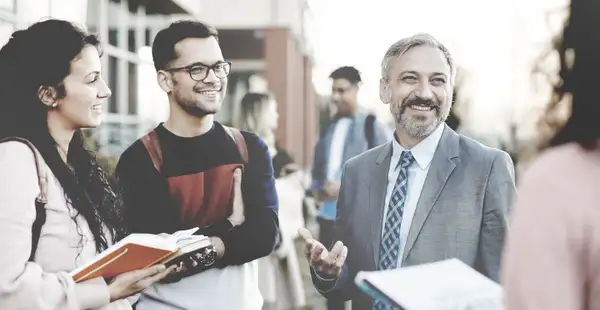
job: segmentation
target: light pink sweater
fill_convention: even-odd
[[[96,250],[91,231],[82,215],[77,217],[79,231],[72,218],[75,212],[66,201],[63,190],[58,181],[50,171],[49,167],[42,163],[49,177],[48,200],[46,207],[47,219],[42,230],[34,262],[28,262],[31,248],[32,226],[36,215],[34,201],[39,192],[33,154],[27,146],[18,142],[0,143],[0,253],[0,309],[24,309],[73,310],[88,309],[119,310],[132,309],[130,304],[126,299],[109,304],[109,293],[107,285],[103,279],[99,278],[76,284],[67,273],[96,256]],[[80,244],[83,235],[83,248]]]
[[[514,210],[502,268],[502,281],[506,294],[506,310],[567,310],[600,309],[600,150],[587,152],[575,144],[569,144],[549,150],[540,156],[526,171],[519,188],[519,195]]]

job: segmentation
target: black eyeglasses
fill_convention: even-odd
[[[213,71],[217,78],[223,79],[229,75],[231,66],[231,62],[219,62],[214,64],[210,66],[198,62],[187,66],[172,68],[165,69],[165,71],[173,72],[180,71],[184,71],[188,72],[192,80],[197,81],[202,81],[206,79],[208,75],[211,70]]]

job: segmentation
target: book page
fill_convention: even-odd
[[[355,280],[356,284],[364,291],[373,296],[374,291],[378,291],[407,310],[465,310],[469,309],[486,310],[499,310],[503,309],[502,301],[503,293],[501,286],[457,259],[451,259],[438,262],[385,271],[365,272],[359,272]]]

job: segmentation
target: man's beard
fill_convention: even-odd
[[[186,113],[199,118],[218,113],[218,107],[211,108],[207,108],[202,102],[192,100],[185,98],[176,95],[176,102]]]
[[[402,128],[403,128],[410,137],[422,140],[428,136],[442,123],[447,119],[450,109],[450,104],[442,104],[437,100],[414,97],[408,97],[399,105],[392,104],[390,108],[396,123]],[[405,110],[412,105],[418,105],[432,107],[436,116],[432,123],[424,123],[425,117],[418,115],[408,115]]]
[[[201,107],[191,102],[183,102],[179,100],[177,100],[178,105],[183,109],[186,113],[199,118],[209,115],[216,114],[217,111],[215,109],[211,110],[208,110]]]

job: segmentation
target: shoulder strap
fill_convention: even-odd
[[[237,146],[239,152],[245,164],[248,164],[249,160],[247,145],[243,136],[239,130],[238,129],[226,126],[223,126],[228,135],[233,139]]]
[[[370,114],[366,117],[365,122],[365,127],[364,129],[365,133],[365,137],[367,141],[368,146],[368,150],[374,147],[374,130],[375,116],[372,114]]]
[[[46,220],[46,211],[45,206],[47,202],[48,183],[48,179],[46,171],[40,163],[40,154],[32,143],[26,139],[18,137],[8,137],[0,140],[1,143],[12,141],[20,142],[28,146],[33,153],[38,179],[38,183],[40,191],[35,200],[36,213],[36,217],[32,226],[32,246],[30,254],[29,261],[33,261],[37,248],[41,234],[41,230]]]
[[[154,129],[140,139],[149,154],[154,166],[158,172],[161,172],[162,162],[163,164],[163,159],[162,152],[158,136]]]
[[[156,170],[160,172],[162,167],[163,159],[162,152],[159,139],[157,134],[154,129],[140,139],[149,154],[154,166]],[[246,165],[248,162],[248,152],[246,143],[244,137],[238,129],[229,127],[227,126],[223,126],[228,135],[233,139],[237,146],[239,152],[243,160]]]

